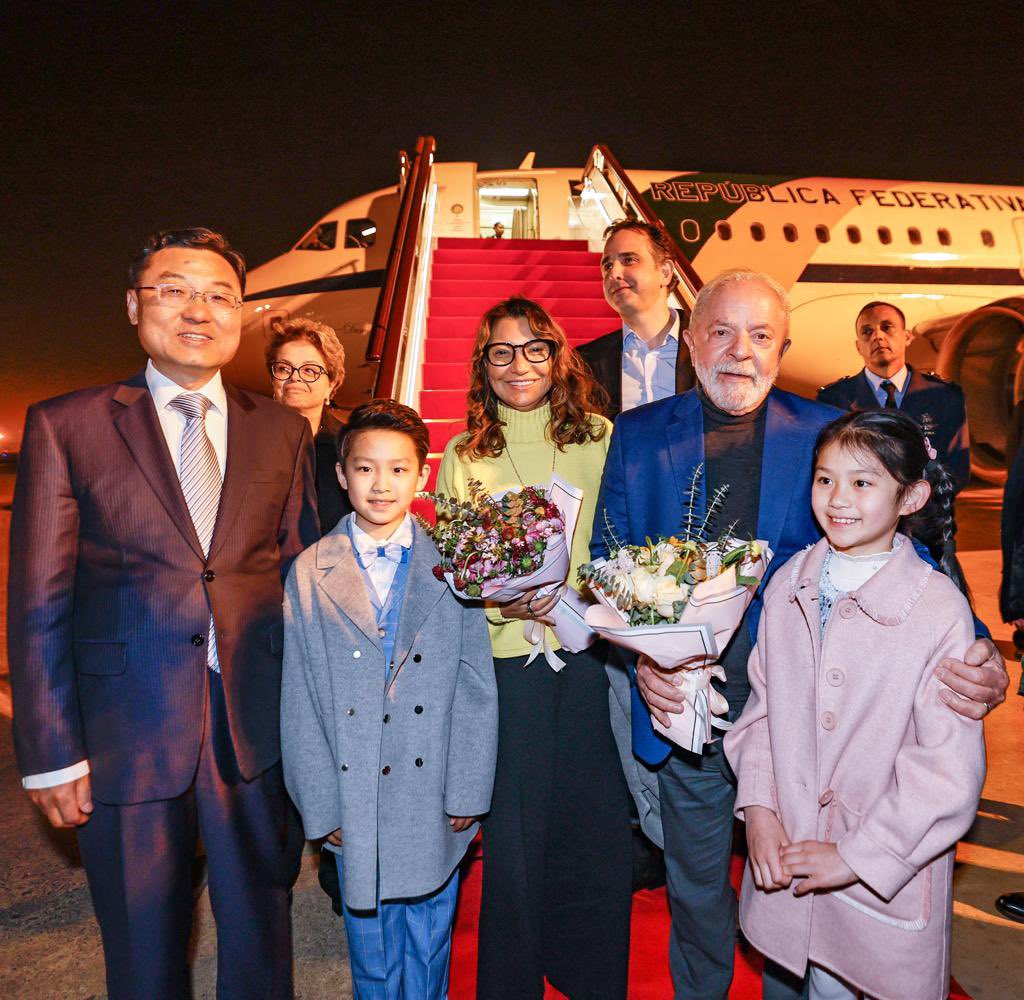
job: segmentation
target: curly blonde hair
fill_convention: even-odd
[[[606,433],[606,424],[592,415],[601,413],[607,403],[606,391],[594,380],[585,364],[569,345],[564,331],[541,305],[525,297],[513,296],[495,305],[485,313],[480,322],[471,358],[471,377],[468,397],[466,437],[456,446],[458,454],[471,459],[500,456],[506,447],[502,421],[498,417],[498,398],[491,387],[484,352],[496,324],[503,319],[525,319],[534,337],[553,340],[556,346],[550,360],[552,386],[548,398],[551,408],[551,419],[547,436],[563,452],[566,446],[600,440]]]

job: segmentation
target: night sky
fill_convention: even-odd
[[[4,94],[0,247],[0,433],[18,433],[26,403],[58,392],[127,375],[142,358],[123,306],[127,262],[149,231],[184,225],[206,225],[225,231],[255,266],[286,249],[319,215],[351,197],[395,182],[398,151],[426,132],[437,136],[439,160],[474,160],[484,169],[514,167],[531,148],[539,166],[581,166],[594,142],[607,142],[625,166],[1023,184],[1024,35],[1019,3],[970,4],[951,17],[948,4],[841,3],[746,3],[664,3],[653,5],[543,4],[119,4],[10,3],[0,13]]]

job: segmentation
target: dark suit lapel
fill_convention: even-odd
[[[679,521],[669,530],[679,531],[686,513],[686,506],[694,469],[704,461],[703,421],[700,401],[696,390],[677,397],[675,412],[666,429],[667,445],[678,495],[679,511]],[[706,508],[706,480],[702,476],[693,516],[702,517]],[[669,503],[671,498],[665,496],[664,503]]]
[[[416,637],[429,615],[448,588],[445,582],[437,580],[432,571],[438,560],[438,552],[428,537],[416,525],[410,559],[410,564],[400,616],[393,657],[395,667],[389,678],[388,685],[392,684],[409,654]]]
[[[344,523],[340,524],[317,543],[316,560],[318,570],[324,571],[318,584],[343,614],[376,646],[380,648],[377,617],[367,592],[367,582],[357,562]]]
[[[160,502],[175,525],[200,559],[204,559],[202,548],[194,528],[153,402],[142,372],[115,390],[113,399],[118,406],[113,418],[116,429]]]
[[[600,354],[595,376],[607,391],[609,398],[609,411],[613,417],[618,415],[622,408],[622,329],[605,336],[606,341]]]
[[[210,546],[210,559],[214,557],[223,544],[236,518],[247,489],[249,475],[256,466],[262,445],[259,436],[249,424],[254,405],[233,386],[225,383],[224,387],[227,400],[227,453],[225,471],[217,517]]]
[[[768,396],[763,451],[758,519],[758,537],[768,542],[773,551],[778,551],[782,531],[795,493],[803,497],[805,484],[800,481],[801,471],[810,469],[810,454],[813,449],[814,434],[801,434],[798,419],[775,389]]]
[[[685,324],[685,314],[680,310],[676,310],[679,317],[679,326],[677,331],[678,343],[675,370],[675,392],[679,394],[696,387],[696,377],[689,350],[682,335]]]
[[[854,399],[851,405],[851,409],[864,411],[882,408],[866,375],[866,371],[862,370],[855,380],[856,390]]]

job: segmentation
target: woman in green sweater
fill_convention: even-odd
[[[631,896],[631,839],[628,792],[610,727],[607,676],[602,642],[581,653],[558,652],[565,668],[556,673],[541,656],[525,666],[532,647],[523,635],[524,620],[545,621],[557,598],[541,598],[533,592],[509,604],[487,607],[499,696],[498,758],[491,812],[484,823],[484,866],[478,954],[478,998],[541,999],[545,979],[570,998],[621,1000],[626,997]],[[588,559],[590,535],[611,426],[600,413],[602,392],[568,344],[564,332],[539,304],[516,296],[496,305],[483,316],[472,355],[466,432],[449,443],[439,469],[437,490],[464,500],[470,479],[479,480],[490,494],[527,485],[546,486],[553,472],[583,491],[567,583],[575,585],[577,567]],[[549,645],[558,650],[558,642],[549,630]]]

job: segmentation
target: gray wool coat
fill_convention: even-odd
[[[341,828],[345,903],[352,909],[372,909],[381,900],[419,897],[441,888],[460,861],[477,828],[453,834],[447,816],[479,816],[490,808],[497,744],[497,693],[490,644],[482,611],[464,605],[431,571],[439,556],[430,538],[416,526],[391,669],[386,670],[375,614],[343,522],[297,558],[287,577],[284,602],[284,652],[281,709],[282,758],[286,785],[303,818],[306,835],[313,840]]]

